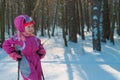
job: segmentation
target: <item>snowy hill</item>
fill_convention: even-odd
[[[83,42],[80,38],[78,41],[78,44],[70,42],[68,42],[69,47],[65,47],[61,36],[56,36],[56,37],[48,39],[49,38],[41,38],[42,42],[46,41],[44,45],[45,48],[47,52],[46,56],[42,61],[42,65],[45,78],[45,80],[120,80],[120,43],[117,39],[116,42],[118,44],[114,45],[114,46],[109,43],[105,44],[102,43],[102,50],[101,52],[93,51],[92,48],[92,41],[90,37],[86,37],[88,38],[84,41]],[[2,49],[0,49],[0,80],[17,80],[17,62],[13,61],[12,59],[8,57]],[[21,78],[20,76],[20,80],[24,80]]]

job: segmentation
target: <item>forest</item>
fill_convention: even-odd
[[[62,30],[63,37],[65,46],[70,46],[66,43],[69,41],[73,41],[71,42],[77,43],[77,35],[81,36],[81,40],[85,40],[85,33],[88,32],[92,32],[92,38],[93,50],[101,51],[101,42],[107,43],[105,42],[109,41],[114,45],[115,45],[114,38],[114,34],[118,34],[116,35],[120,36],[120,0],[0,0],[0,46],[6,38],[5,36],[6,34],[10,37],[16,33],[13,22],[15,17],[21,14],[26,14],[32,17],[35,21],[35,35],[38,31],[42,32],[39,34],[42,36],[48,35],[50,39],[51,35],[53,38],[55,35],[55,33],[56,27],[60,27]],[[68,35],[68,40],[67,38]]]

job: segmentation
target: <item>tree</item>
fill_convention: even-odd
[[[118,11],[117,17],[118,23],[118,25],[117,32],[120,37],[120,0],[118,2],[117,12]]]
[[[100,24],[99,26],[100,22],[99,19],[100,21],[100,13],[99,15],[100,11],[100,8],[101,4],[100,6],[101,2],[100,0],[93,0],[93,7],[92,10],[93,8],[92,16],[93,14],[92,21],[93,19],[92,25],[93,29],[92,33],[93,45],[93,50],[101,51],[100,37],[100,32],[99,28]]]
[[[109,40],[110,36],[110,25],[109,12],[109,8],[108,1],[110,0],[103,0],[103,36],[102,41],[105,42],[106,42],[106,38],[107,39]]]
[[[67,47],[68,45],[66,35],[66,29],[65,31],[66,27],[65,22],[66,21],[65,16],[65,8],[64,4],[65,4],[64,0],[61,0],[60,3],[61,7],[60,5],[61,8],[62,18],[61,20],[62,28],[63,37],[65,46]]]
[[[56,23],[58,10],[59,0],[56,0],[56,7],[54,13],[53,26],[52,31],[53,29],[52,33],[52,36],[54,36],[54,34]]]
[[[79,7],[80,15],[80,22],[81,20],[80,24],[81,23],[80,25],[81,29],[80,27],[81,31],[81,35],[83,40],[85,40],[84,29],[84,22],[83,9],[82,4],[82,0],[79,0],[80,9]]]
[[[75,1],[73,0],[66,0],[67,13],[66,17],[67,15],[67,25],[69,28],[69,41],[71,41],[77,43],[77,27],[75,21]]]
[[[42,17],[41,24],[42,22],[41,27],[41,36],[44,36],[44,26],[43,28],[44,24],[44,9],[45,5],[44,7],[45,1],[46,0],[42,0],[42,14],[41,19]]]
[[[111,3],[110,9],[111,7],[110,14],[110,23],[111,21],[110,30],[110,42],[114,44],[115,44],[114,39],[114,33],[115,27],[115,23],[117,23],[116,19],[117,21],[117,9],[116,11],[117,7],[117,2],[112,0],[110,1]]]
[[[49,7],[50,7],[48,3],[48,0],[46,1],[47,9],[47,28],[48,30],[47,31],[49,38],[51,37],[50,32],[50,12]]]
[[[1,38],[0,42],[0,46],[1,46],[5,39],[5,34],[4,36],[5,29],[5,25],[4,27],[5,23],[5,14],[4,16],[5,12],[5,0],[3,0],[1,1],[0,10],[0,20],[1,18],[0,23],[1,27],[0,31],[1,29],[0,33],[1,31],[0,35],[1,33],[0,38]]]

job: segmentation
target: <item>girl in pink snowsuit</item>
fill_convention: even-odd
[[[34,20],[30,17],[26,15],[19,15],[21,16],[17,16],[14,20],[14,23],[17,30],[18,31],[16,35],[15,35],[9,39],[4,41],[2,48],[3,46],[3,48],[10,57],[17,61],[20,57],[21,58],[20,65],[20,70],[24,80],[42,80],[42,75],[41,71],[42,73],[41,63],[40,59],[44,58],[44,57],[46,53],[46,52],[41,43],[41,40],[34,35],[33,36],[34,28]],[[21,52],[21,55],[17,53],[18,48]]]

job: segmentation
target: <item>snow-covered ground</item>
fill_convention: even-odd
[[[64,44],[63,40],[61,35],[58,35],[54,37],[49,38],[51,39],[41,37],[42,42],[44,43],[45,40],[45,42],[44,46],[47,52],[46,56],[42,61],[42,65],[43,71],[45,78],[45,80],[120,80],[120,41],[115,39],[116,45],[113,45],[109,43],[106,44],[102,43],[102,50],[101,52],[95,51],[92,50],[92,42],[91,37],[87,36],[85,41],[83,41],[80,39],[79,38],[77,45],[76,43],[68,42],[69,47],[65,47]],[[10,57],[9,58],[1,48],[0,50],[0,80],[17,80],[17,62],[13,61]],[[19,80],[23,80],[21,76]]]

